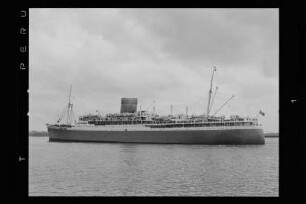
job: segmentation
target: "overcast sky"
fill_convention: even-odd
[[[217,114],[226,116],[234,114],[253,117],[261,110],[266,113],[265,117],[259,117],[259,122],[263,124],[264,131],[278,131],[279,123],[279,66],[278,62],[279,52],[279,34],[278,9],[37,9],[30,9],[29,59],[30,65],[30,92],[29,97],[30,107],[29,130],[46,130],[45,123],[55,123],[68,102],[69,87],[72,83],[73,106],[75,114],[94,113],[98,110],[102,114],[120,112],[121,97],[136,97],[143,110],[153,111],[151,105],[154,100],[157,114],[169,114],[172,103],[174,114],[185,113],[187,105],[189,114],[202,114],[206,112],[209,86],[213,66],[217,67],[213,87],[219,87],[212,110],[212,114],[234,94],[236,96]]]

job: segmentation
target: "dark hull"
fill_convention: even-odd
[[[137,143],[160,144],[196,144],[219,145],[225,144],[228,145],[262,144],[264,144],[265,140],[263,130],[255,127],[254,129],[248,128],[249,129],[240,128],[233,129],[199,130],[191,130],[151,131],[117,131],[95,130],[81,130],[66,128],[61,128],[54,126],[48,126],[49,141],[93,142],[129,143]]]

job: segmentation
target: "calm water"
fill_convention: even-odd
[[[278,138],[266,138],[266,144],[257,146],[217,146],[195,145],[165,145],[131,144],[83,143],[66,143],[48,142],[48,137],[30,137],[29,146],[29,196],[36,196],[278,196],[278,170],[279,166],[278,151]]]

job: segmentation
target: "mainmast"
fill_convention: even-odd
[[[210,110],[210,103],[211,99],[212,89],[213,80],[214,72],[216,71],[216,67],[214,65],[213,70],[213,71],[210,83],[210,87],[208,100],[207,109],[207,118],[209,116]]]
[[[71,103],[70,102],[72,89],[72,84],[70,84],[70,89],[69,100],[68,107]]]

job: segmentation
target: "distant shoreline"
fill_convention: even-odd
[[[279,137],[279,133],[264,133],[265,137],[277,137],[278,138]]]
[[[48,137],[48,132],[44,131],[29,131],[29,136],[32,137]],[[279,137],[279,133],[264,133],[265,137]]]
[[[29,131],[29,136],[32,137],[47,137],[48,136],[48,132],[44,131]]]

